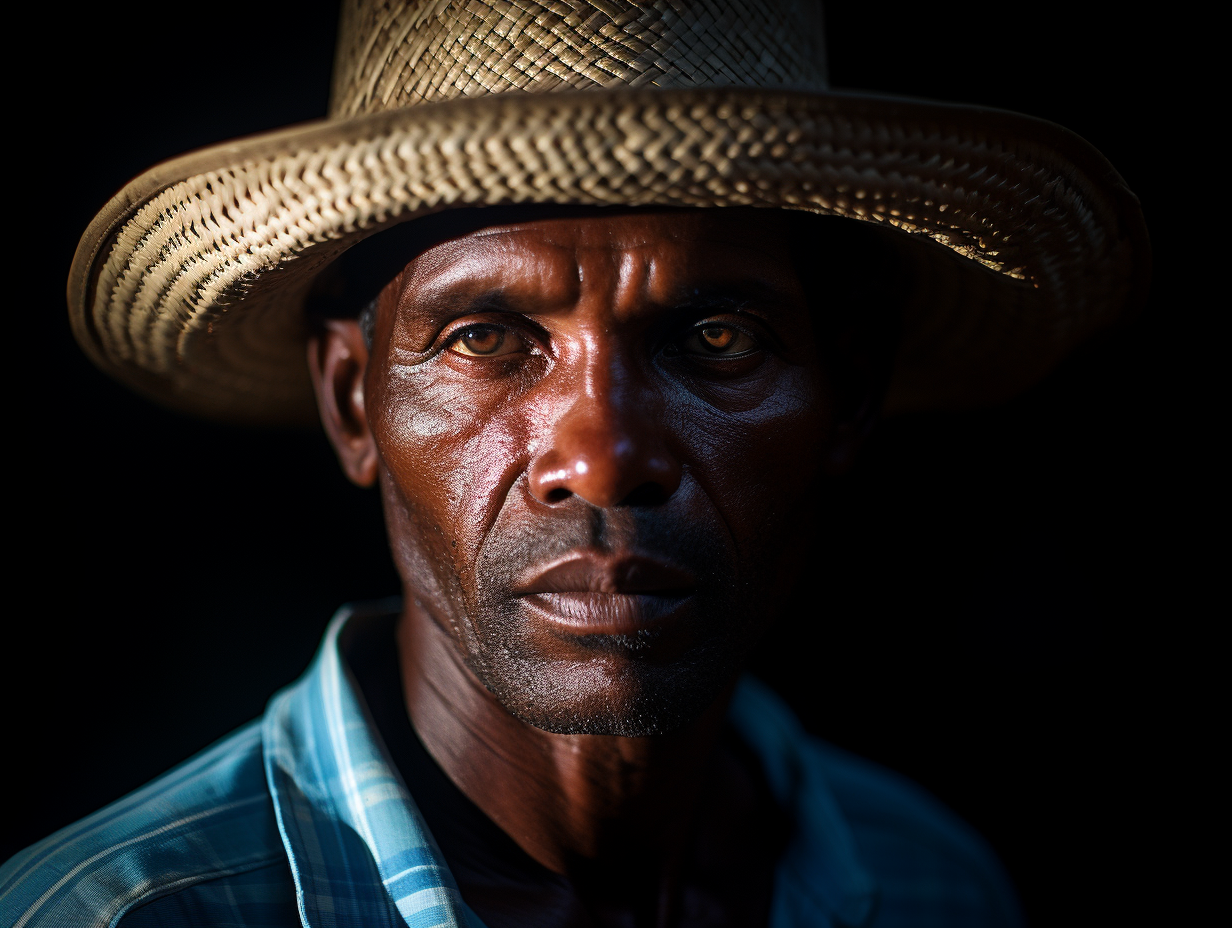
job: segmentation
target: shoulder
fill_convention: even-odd
[[[236,897],[218,881],[265,887],[265,894],[289,892],[294,906],[294,892],[264,774],[260,724],[254,722],[131,794],[21,852],[0,867],[0,914],[16,928],[43,926],[109,926],[141,921],[142,906],[209,905],[212,886],[224,896]],[[166,924],[196,924],[202,921],[180,917]]]
[[[762,682],[746,677],[733,703],[733,720],[761,755],[772,790],[796,810],[797,826],[815,833],[815,848],[804,858],[814,864],[823,860],[832,871],[845,861],[850,867],[851,887],[867,886],[872,899],[872,925],[953,928],[961,926],[1017,926],[1022,923],[1016,897],[995,855],[974,830],[919,786],[899,774],[833,746],[806,733],[788,706]]]
[[[936,912],[936,925],[984,924],[1009,926],[1022,924],[1016,897],[997,858],[982,838],[968,825],[918,785],[900,775],[812,737],[806,736],[808,743],[806,750],[813,756],[849,827],[860,859],[873,875],[878,888],[877,925],[919,924],[920,913]]]

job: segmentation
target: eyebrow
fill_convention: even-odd
[[[425,300],[416,300],[416,305],[405,310],[413,323],[433,323],[470,314],[479,313],[521,312],[510,299],[503,288],[495,287],[476,293],[446,292],[434,297],[430,296]]]
[[[457,316],[480,312],[517,312],[506,291],[502,288],[497,287],[475,294],[444,294],[438,299],[432,300],[430,304],[432,312],[444,315]]]
[[[795,295],[783,289],[759,280],[753,280],[695,288],[684,297],[675,301],[670,308],[677,309],[708,309],[723,310],[740,309],[748,307],[768,307],[781,303]]]
[[[792,295],[780,288],[759,280],[746,280],[725,284],[715,284],[684,290],[677,299],[658,305],[657,309],[668,314],[687,312],[728,312],[744,310],[768,309],[787,300]],[[431,298],[411,313],[413,328],[422,325],[437,326],[443,321],[480,313],[507,313],[521,315],[534,315],[537,309],[513,298],[505,287],[495,286],[476,293],[444,292],[437,298]]]

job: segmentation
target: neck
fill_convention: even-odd
[[[671,734],[644,737],[556,734],[538,729],[510,714],[468,669],[445,632],[409,597],[398,627],[398,646],[406,704],[413,726],[427,749],[452,782],[531,857],[552,871],[590,882],[593,875],[611,873],[613,878],[628,879],[631,859],[645,878],[659,882],[673,870],[688,842],[702,782],[716,783],[718,737],[730,694],[730,688],[696,721]],[[653,859],[647,857],[646,848],[654,848]]]

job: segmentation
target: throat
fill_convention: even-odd
[[[723,720],[725,701],[707,739],[684,756],[658,735],[645,739],[550,735],[506,714],[494,722],[488,715],[495,700],[485,691],[458,696],[457,680],[441,679],[440,669],[453,661],[418,640],[409,651],[401,628],[397,648],[389,636],[352,661],[355,674],[379,731],[465,899],[490,928],[566,926],[761,925],[768,919],[774,867],[788,838],[789,824],[770,796],[756,758]]]

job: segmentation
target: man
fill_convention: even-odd
[[[901,311],[904,340],[890,400],[940,403],[976,386],[987,400],[1019,388],[1123,302],[1138,245],[1134,212],[1091,178],[1091,153],[1067,139],[964,165],[966,184],[1008,173],[978,200],[956,196],[949,165],[877,140],[883,116],[850,103],[839,119],[824,110],[800,115],[778,98],[626,97],[609,112],[594,112],[595,97],[535,108],[462,111],[453,123],[351,123],[347,151],[325,135],[297,139],[297,153],[262,139],[221,170],[202,156],[176,182],[172,165],[129,190],[86,237],[74,282],[78,326],[89,349],[127,381],[188,408],[253,417],[293,414],[301,393],[277,337],[232,336],[241,317],[275,326],[342,242],[349,243],[417,210],[389,205],[440,175],[431,197],[462,181],[498,188],[491,201],[535,202],[543,180],[568,187],[559,199],[593,208],[440,214],[387,247],[402,265],[392,279],[370,277],[345,283],[380,290],[363,324],[322,320],[309,340],[320,415],[349,477],[380,484],[405,594],[400,620],[339,619],[317,664],[299,686],[272,704],[260,737],[251,729],[136,796],[5,868],[6,900],[22,923],[1008,923],[1014,918],[994,868],[962,830],[907,788],[805,740],[789,715],[738,675],[743,651],[769,626],[809,525],[810,487],[847,464],[873,418],[893,354]],[[854,168],[806,133],[807,117],[837,123],[857,111],[874,126]],[[796,196],[845,219],[808,223],[771,211],[680,210],[680,206],[792,205]],[[600,6],[559,34],[600,36],[641,20]],[[1015,337],[969,337],[982,295]],[[855,268],[897,267],[912,287],[878,294]],[[951,132],[936,147],[977,157],[988,147]],[[877,213],[898,237],[865,235],[850,220]],[[928,232],[965,256],[925,250],[901,232]],[[391,151],[418,169],[395,183],[382,170]],[[405,49],[448,47],[436,38],[395,43],[385,62]],[[593,209],[594,200],[658,205],[656,210]],[[568,163],[589,135],[591,165],[579,173]],[[938,325],[960,295],[968,321]],[[1042,168],[1073,146],[1072,162],[1045,174]],[[1064,338],[1029,313],[1065,320]],[[380,89],[384,70],[355,84]]]

